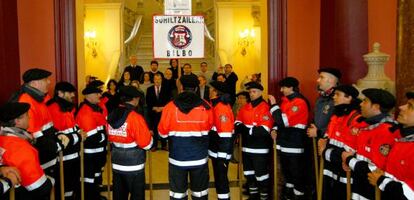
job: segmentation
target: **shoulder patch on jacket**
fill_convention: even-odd
[[[224,115],[221,115],[219,116],[220,122],[224,123],[228,121],[228,117]]]
[[[354,136],[359,134],[360,130],[359,128],[353,127],[351,129],[351,134],[354,135]]]
[[[384,144],[380,146],[379,149],[380,153],[384,156],[387,156],[389,153],[391,148],[389,144]]]
[[[323,108],[323,112],[324,114],[328,114],[329,113],[330,105],[325,105]]]

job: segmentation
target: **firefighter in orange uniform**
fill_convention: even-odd
[[[105,116],[107,116],[109,114],[107,109],[106,105],[109,101],[110,100],[106,97],[102,97],[101,95],[99,105],[103,110]],[[94,87],[99,89],[103,91],[103,88],[104,82],[103,82],[100,80],[94,80],[88,84],[87,87]]]
[[[112,151],[113,185],[114,186],[113,195],[114,200],[127,200],[129,195],[131,199],[138,200],[145,200],[145,162],[146,156],[145,151],[151,148],[153,141],[152,137],[144,119],[136,110],[140,100],[145,95],[133,86],[125,86],[120,88],[120,95],[121,105],[113,110],[108,117],[108,128],[109,140],[112,144]]]
[[[210,88],[209,95],[211,103],[213,107],[214,123],[212,130],[209,133],[209,155],[212,161],[216,191],[219,199],[230,199],[230,194],[228,176],[227,177],[229,163],[233,150],[233,140],[232,138],[234,130],[234,118],[231,106],[231,97],[229,94],[229,89],[225,83],[216,81],[212,81],[210,84]]]
[[[247,183],[249,191],[250,199],[269,199],[269,178],[270,178],[268,166],[269,159],[269,150],[272,143],[272,139],[270,135],[270,129],[273,125],[272,117],[269,111],[270,109],[269,105],[264,100],[262,96],[263,86],[256,82],[250,82],[245,85],[249,92],[251,101],[241,108],[236,118],[235,125],[236,133],[242,133],[242,150],[244,174],[247,179]]]
[[[350,85],[340,85],[335,88],[333,99],[334,101],[334,110],[327,128],[326,134],[328,139],[321,138],[318,142],[319,150],[321,156],[324,160],[323,179],[323,199],[346,199],[346,188],[347,180],[346,173],[343,169],[342,164],[342,158],[341,156],[342,152],[347,151],[355,152],[357,139],[357,135],[351,133],[351,128],[358,124],[358,119],[360,116],[360,107],[359,105],[361,102],[358,98],[359,93],[357,89]]]
[[[377,169],[385,170],[386,161],[390,151],[394,146],[396,139],[400,138],[400,134],[395,122],[388,114],[390,110],[394,108],[395,104],[395,99],[393,95],[387,91],[380,89],[369,88],[362,91],[365,97],[365,98],[360,105],[361,107],[362,122],[351,128],[351,130],[354,134],[358,134],[357,140],[356,153],[354,157],[354,152],[348,151],[342,153],[342,160],[352,170],[353,178],[352,199],[374,199],[374,188],[368,183],[367,174]]]
[[[106,153],[107,137],[106,129],[107,123],[103,108],[99,104],[102,90],[95,87],[88,86],[81,92],[85,97],[84,101],[80,104],[78,112],[76,115],[76,122],[81,130],[85,132],[86,136],[84,143],[84,165],[85,175],[84,179],[85,187],[85,199],[92,200],[100,199],[99,186],[102,180],[102,169],[106,162]]]
[[[34,145],[38,151],[41,165],[47,175],[55,178],[57,175],[56,165],[57,159],[57,153],[65,147],[70,140],[63,134],[58,133],[53,125],[53,121],[45,103],[51,98],[47,95],[50,83],[49,77],[51,72],[42,69],[34,68],[26,71],[23,75],[23,79],[24,83],[20,90],[12,97],[12,101],[24,102],[30,104],[29,115],[29,126],[27,131],[31,133],[34,138],[36,138],[36,142]]]
[[[278,106],[273,96],[269,96],[270,103],[272,104],[270,111],[272,114],[274,121],[274,126],[272,129],[271,134],[273,139],[277,139],[277,148],[280,153],[279,154],[281,164],[281,168],[285,181],[285,185],[282,191],[282,196],[288,199],[295,197],[294,199],[304,199],[305,185],[304,179],[306,166],[311,166],[311,163],[303,163],[305,148],[305,143],[307,139],[306,130],[309,114],[309,104],[307,100],[299,91],[299,81],[293,77],[286,77],[279,82],[280,90],[283,94],[283,96]]]
[[[13,103],[8,103],[0,108],[0,121],[1,125],[0,138],[0,147],[3,151],[2,160],[2,164],[12,167],[15,167],[20,173],[21,181],[20,183],[23,187],[16,188],[16,200],[48,200],[50,197],[50,193],[53,178],[46,176],[40,165],[38,152],[32,145],[35,141],[32,135],[25,130],[29,127],[29,117],[28,113],[30,108],[30,105],[26,103],[21,103],[15,102]]]
[[[54,124],[54,126],[58,131],[60,133],[66,135],[69,139],[68,147],[63,150],[64,174],[65,198],[70,199],[74,199],[74,192],[79,190],[79,179],[80,175],[79,166],[79,158],[80,142],[81,138],[80,131],[76,124],[75,117],[76,105],[74,104],[74,100],[76,89],[73,85],[68,82],[60,82],[55,85],[54,94],[53,98],[47,102],[48,108]],[[56,195],[58,198],[61,190],[56,190]],[[59,185],[60,181],[56,181],[57,185]]]
[[[414,163],[414,92],[408,92],[406,95],[408,99],[407,103],[399,107],[400,111],[397,120],[402,125],[400,132],[403,137],[397,141],[391,150],[388,156],[385,169],[385,172],[381,170],[377,170],[368,174],[368,178],[371,184],[377,186],[382,191],[381,198],[384,199],[405,200],[414,199],[414,173],[413,169]]]
[[[175,99],[164,107],[158,129],[161,137],[165,138],[169,136],[169,171],[170,199],[187,199],[188,181],[188,175],[190,178],[192,200],[203,199],[208,200],[208,187],[209,183],[208,162],[208,147],[209,143],[208,132],[212,128],[213,122],[213,113],[210,105],[199,97],[195,92],[199,83],[197,76],[182,75],[180,79],[180,89],[183,90]]]

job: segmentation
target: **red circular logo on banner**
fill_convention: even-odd
[[[174,48],[183,49],[185,48],[191,43],[192,39],[192,34],[189,28],[183,25],[177,25],[173,27],[172,27],[168,33],[168,40],[172,46],[176,47]]]

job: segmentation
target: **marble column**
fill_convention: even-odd
[[[405,102],[405,93],[408,91],[414,91],[414,28],[414,1],[400,0],[398,2],[398,11],[397,34],[397,55],[396,64],[397,62],[396,71],[396,82],[397,100],[398,106]]]
[[[56,81],[67,81],[77,86],[78,81],[77,80],[76,41],[76,10],[75,1],[69,0],[54,0],[55,22],[55,41],[56,46],[55,50],[56,68]]]
[[[19,57],[18,24],[17,9],[17,5],[16,1],[0,1],[0,65],[0,83],[1,87],[0,98],[0,105],[6,102],[10,97],[10,95],[18,89],[20,85],[20,62]]]
[[[354,83],[365,75],[367,71],[367,68],[361,56],[368,52],[368,4],[367,0],[352,1],[346,0],[321,0],[321,21],[320,44],[320,66],[325,66],[334,67],[341,70],[343,77],[341,82],[346,83]]]
[[[269,45],[268,56],[268,85],[267,85],[269,94],[275,94],[279,92],[278,88],[277,83],[282,79],[287,76],[287,0],[267,0],[268,12],[268,41]],[[278,178],[278,195],[282,194],[281,193],[281,189],[283,186],[283,182],[281,173],[280,164],[279,163],[277,168]],[[271,184],[273,188],[274,184],[274,172],[275,168],[273,164],[271,164]],[[275,157],[272,150],[271,156],[272,160],[271,162],[273,163]],[[277,193],[273,193],[272,197]],[[275,192],[272,188],[271,191]],[[276,199],[275,197],[270,199]]]
[[[269,94],[275,94],[279,91],[277,84],[280,80],[287,76],[287,26],[286,22],[287,18],[287,0],[268,0],[268,27],[269,33],[268,40],[269,44],[268,57],[268,90]]]

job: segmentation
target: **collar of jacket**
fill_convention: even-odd
[[[391,125],[391,126],[389,129],[389,131],[393,133],[396,130],[395,127],[398,127],[398,123],[387,114],[383,113],[380,114],[375,116],[367,119],[367,118],[362,117],[357,120],[360,122],[364,121],[369,125],[365,127],[360,130],[372,130],[384,123],[387,123]]]
[[[108,120],[107,118],[108,123],[111,127],[116,129],[122,126],[125,122],[130,112],[134,111],[135,109],[136,108],[132,105],[127,103],[123,103],[125,104],[122,104],[117,108],[112,111],[108,116]]]
[[[31,134],[24,130],[20,128],[14,127],[1,127],[0,135],[7,135],[9,134],[14,135],[18,137],[28,141],[29,143],[34,144],[35,142],[35,140]]]
[[[411,127],[405,127],[400,129],[400,132],[403,138],[408,138],[404,140],[407,141],[414,141],[414,128],[413,126]]]
[[[351,104],[342,104],[334,106],[333,114],[340,117],[340,116],[344,116],[349,114],[354,110],[356,110],[355,106],[354,106]]]
[[[299,93],[297,92],[293,92],[293,93],[285,97],[290,100],[291,100],[297,97],[299,97]]]
[[[263,101],[264,101],[262,96],[257,99],[250,102],[252,106],[252,107],[256,107],[258,105]]]
[[[45,94],[39,90],[35,88],[28,85],[29,84],[24,84],[22,88],[23,92],[27,93],[28,94],[37,101],[39,102],[43,102],[44,98],[45,98],[46,94]]]
[[[214,107],[220,102],[220,98],[218,97],[214,97],[216,98],[210,99],[210,100],[213,107]]]
[[[212,99],[211,100],[212,105],[215,106],[220,102],[221,102],[226,105],[230,104],[231,100],[231,96],[228,94],[226,93],[216,98]]]
[[[381,122],[384,118],[389,117],[388,114],[382,113],[380,114],[379,114],[375,116],[368,118],[365,119],[365,122],[371,125],[376,124]]]
[[[332,97],[334,93],[334,87],[333,87],[325,91],[323,91],[319,90],[319,95],[323,97]]]
[[[92,108],[93,111],[103,113],[103,109],[97,104],[93,104],[89,102],[89,101],[85,99],[84,102],[81,103],[84,104]]]
[[[71,112],[75,106],[75,104],[66,100],[67,99],[64,99],[58,96],[54,96],[52,99],[47,102],[47,105],[49,105],[55,102],[59,105],[60,110],[63,112]]]

